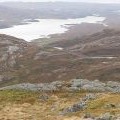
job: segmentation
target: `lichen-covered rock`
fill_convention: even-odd
[[[76,112],[83,110],[86,108],[87,108],[87,103],[91,100],[92,100],[96,99],[97,95],[95,94],[86,94],[81,100],[79,103],[75,104],[74,105],[64,109],[62,109],[64,110],[60,113],[64,115],[65,114]]]
[[[49,83],[42,83],[36,84],[26,83],[18,84],[10,86],[6,86],[6,87],[0,89],[21,89],[37,91],[57,91],[61,90],[72,91],[78,91],[83,90],[93,92],[93,91],[96,92],[96,91],[99,92],[105,92],[120,93],[120,84],[119,82],[115,82],[112,84],[111,82],[105,83],[98,81],[99,80],[92,81],[81,79],[77,79],[79,80],[73,80],[69,82],[65,83],[67,82],[61,81],[56,81]],[[2,75],[0,78],[0,81],[4,80],[3,79]],[[29,70],[28,73],[29,75]]]

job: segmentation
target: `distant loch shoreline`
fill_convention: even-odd
[[[6,34],[12,36],[23,39],[29,42],[35,39],[42,38],[47,38],[51,37],[48,35],[56,34],[60,34],[64,33],[68,31],[70,26],[72,26],[78,24],[86,23],[101,24],[104,26],[105,26],[105,23],[103,22],[106,18],[105,17],[95,16],[88,16],[83,18],[69,19],[36,19],[36,20],[32,22],[30,21],[25,21],[27,22],[21,25],[16,25],[12,27],[3,29],[0,29],[0,33],[2,34]],[[24,20],[23,22],[25,22]]]

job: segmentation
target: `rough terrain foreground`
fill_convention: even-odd
[[[120,104],[119,99],[120,101],[120,96],[119,94],[105,93],[99,93],[93,92],[91,93],[83,91],[75,92],[50,92],[52,93],[44,92],[45,93],[38,92],[14,90],[6,90],[4,91],[0,91],[0,120],[120,120]],[[78,107],[77,105],[75,108],[75,104],[76,105],[86,101],[87,101],[85,106]],[[69,111],[70,107],[73,111]]]

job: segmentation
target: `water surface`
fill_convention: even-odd
[[[12,36],[23,39],[27,41],[29,41],[40,38],[46,38],[50,36],[48,35],[55,34],[60,34],[66,32],[69,28],[69,26],[74,24],[89,23],[94,23],[103,24],[104,26],[103,22],[105,19],[104,17],[94,16],[88,16],[84,18],[70,19],[38,19],[37,18],[38,22],[28,22],[28,24],[21,25],[17,25],[10,28],[0,29],[0,33],[3,34],[11,35]]]

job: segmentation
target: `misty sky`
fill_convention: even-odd
[[[57,1],[62,1],[67,2],[65,1],[70,2],[91,2],[104,3],[120,3],[120,0],[0,0],[0,2],[12,1],[16,1],[29,2],[41,2],[54,1],[52,2]]]

